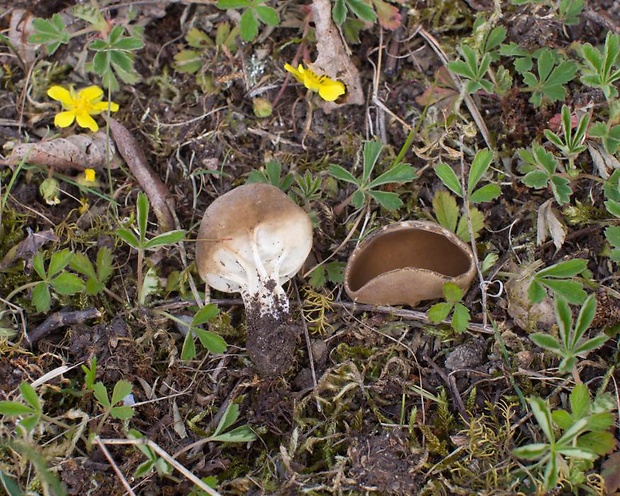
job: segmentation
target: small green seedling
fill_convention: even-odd
[[[351,198],[351,202],[356,209],[360,209],[366,205],[372,200],[376,201],[380,206],[388,210],[397,210],[404,204],[396,192],[377,191],[377,187],[387,184],[401,184],[414,180],[417,172],[409,165],[404,163],[397,163],[372,181],[371,177],[384,144],[380,140],[366,141],[363,147],[363,168],[361,177],[356,177],[343,167],[339,165],[330,165],[327,170],[335,179],[351,183],[357,187]]]
[[[526,174],[521,179],[522,183],[531,188],[540,189],[550,187],[557,202],[561,205],[568,203],[573,192],[570,185],[570,181],[558,173],[558,169],[561,167],[557,159],[552,153],[548,152],[539,143],[533,143],[531,150],[521,148],[517,151],[522,163],[519,169]]]
[[[275,27],[279,25],[280,19],[277,11],[271,7],[265,5],[265,0],[218,0],[216,6],[221,9],[244,9],[239,22],[239,30],[242,38],[249,43],[258,35],[259,21],[269,26]]]
[[[461,333],[466,330],[470,322],[470,313],[467,307],[461,303],[463,296],[463,290],[450,281],[444,284],[443,290],[445,302],[437,303],[430,307],[427,313],[428,318],[431,322],[438,324],[446,320],[452,312],[451,326],[456,332]]]
[[[339,284],[343,283],[344,277],[345,262],[332,261],[334,262],[328,262],[317,266],[311,273],[308,283],[313,289],[322,289],[326,284],[328,282]]]
[[[280,189],[285,192],[289,189],[295,180],[294,174],[288,173],[282,176],[282,165],[276,161],[269,161],[265,166],[264,170],[254,170],[249,173],[245,184],[258,183],[270,184]]]
[[[596,300],[592,294],[586,299],[579,313],[576,323],[573,325],[571,310],[567,302],[563,297],[556,295],[555,300],[555,314],[558,326],[559,338],[546,333],[535,333],[530,335],[530,339],[539,347],[551,351],[562,358],[559,367],[559,372],[563,374],[571,373],[575,368],[578,357],[584,356],[603,345],[609,337],[602,333],[594,337],[584,340],[583,338],[595,315],[596,309]]]
[[[436,219],[439,224],[453,232],[466,243],[471,241],[470,233],[466,215],[461,215],[460,209],[454,196],[445,190],[440,190],[435,193],[432,201],[433,209]],[[484,215],[480,210],[475,207],[470,207],[469,214],[474,238],[477,238],[484,227]]]
[[[476,188],[483,177],[488,171],[493,160],[493,153],[488,149],[484,149],[477,152],[472,163],[467,176],[467,187],[465,188],[451,166],[444,163],[438,164],[435,168],[435,172],[445,186],[456,194],[460,198],[467,198],[468,202],[474,204],[488,202],[493,200],[501,195],[501,189],[497,184],[491,183],[485,185],[478,188]]]
[[[574,388],[570,396],[571,414],[561,408],[552,412],[548,404],[539,397],[528,398],[528,402],[547,442],[534,443],[513,449],[513,456],[536,462],[529,470],[535,472],[542,472],[542,491],[549,491],[556,487],[561,477],[575,479],[579,475],[583,476],[584,469],[588,468],[582,461],[591,463],[601,456],[612,451],[617,443],[609,429],[615,422],[610,412],[614,409],[615,403],[609,394],[601,394],[592,402],[587,386],[580,382]],[[559,428],[559,437],[556,433]]]
[[[70,263],[70,267],[77,272],[81,273],[87,277],[85,288],[86,293],[90,295],[96,295],[105,290],[107,282],[115,270],[112,268],[113,258],[112,251],[107,247],[101,247],[97,253],[96,268],[87,256],[81,253],[76,253]]]
[[[143,268],[144,252],[148,250],[155,250],[162,247],[180,242],[185,238],[185,230],[174,230],[156,236],[147,240],[147,228],[149,209],[148,196],[143,192],[139,192],[137,199],[137,230],[138,236],[131,230],[125,227],[119,227],[116,232],[119,237],[133,248],[137,250],[138,255],[137,268],[138,298],[139,303],[143,305],[147,296],[152,288],[153,281],[154,277],[143,278]]]
[[[19,391],[24,402],[10,401],[0,401],[0,414],[9,417],[22,417],[18,424],[26,433],[33,431],[41,418],[42,414],[42,402],[32,385],[24,381],[19,385]]]
[[[566,97],[566,89],[565,85],[573,79],[577,72],[577,65],[573,62],[569,60],[561,60],[560,56],[552,50],[547,48],[540,50],[537,61],[537,75],[530,71],[523,73],[523,80],[526,86],[523,91],[531,92],[530,102],[539,107],[545,102],[551,103],[564,100]]]
[[[172,471],[172,467],[161,457],[146,443],[139,443],[135,446],[146,456],[147,460],[139,465],[134,472],[134,477],[139,478],[143,477],[155,470],[159,476],[163,476],[170,475]],[[129,440],[145,440],[145,436],[135,429],[129,429],[127,436]]]
[[[604,46],[602,51],[588,43],[581,45],[581,56],[585,63],[580,81],[587,86],[601,89],[608,100],[618,97],[618,91],[614,83],[620,80],[620,35],[609,31],[606,37]]]
[[[50,289],[61,295],[73,295],[83,291],[85,286],[83,281],[76,275],[64,270],[70,263],[74,255],[68,248],[55,253],[51,257],[46,271],[43,256],[40,251],[33,257],[33,267],[38,276],[42,279],[34,287],[32,291],[32,301],[37,311],[45,313],[49,311],[51,306],[51,294]]]
[[[132,393],[132,386],[130,382],[126,380],[120,380],[115,385],[112,394],[111,401],[108,395],[105,385],[100,381],[94,384],[93,389],[94,395],[104,410],[104,415],[100,422],[100,427],[109,416],[116,419],[126,420],[133,417],[134,411],[132,406],[118,404],[124,401]]]
[[[89,390],[94,390],[96,375],[97,360],[96,356],[93,356],[90,363],[90,366],[86,365],[82,365],[81,368],[85,375],[84,380],[85,387]]]
[[[239,405],[235,403],[231,403],[226,409],[219,422],[214,432],[208,437],[209,441],[214,441],[226,443],[244,443],[253,441],[256,439],[256,435],[248,425],[242,425],[230,430],[228,430],[237,420],[239,417]]]
[[[577,156],[588,148],[584,143],[590,119],[590,115],[586,113],[581,116],[578,121],[573,133],[571,113],[568,106],[563,105],[561,111],[562,133],[562,138],[548,129],[544,130],[544,134],[547,139],[560,150],[561,153],[568,159],[569,165],[566,171],[572,176],[576,176],[579,171],[575,168],[574,161]]]
[[[460,44],[463,60],[452,61],[448,64],[448,68],[456,74],[465,79],[464,89],[469,94],[482,90],[493,94],[494,86],[492,82],[484,78],[488,71],[491,61],[491,54],[487,52],[481,55],[467,44]]]
[[[568,303],[575,304],[582,304],[586,298],[587,295],[583,288],[583,283],[573,278],[585,272],[587,265],[587,260],[581,259],[572,259],[550,266],[539,271],[533,277],[528,290],[528,297],[532,303],[539,303],[545,298],[546,294],[545,288],[549,289],[557,296],[564,298]]]
[[[213,353],[225,353],[227,346],[225,340],[220,336],[212,332],[202,329],[201,326],[216,317],[219,311],[217,306],[213,304],[208,304],[197,312],[189,324],[181,323],[187,327],[187,331],[182,348],[181,357],[182,360],[193,360],[196,356],[195,337],[198,337],[203,347]],[[172,316],[167,314],[168,317],[175,318]]]

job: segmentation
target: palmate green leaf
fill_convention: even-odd
[[[535,344],[541,348],[551,351],[558,354],[561,354],[562,348],[559,342],[555,337],[545,333],[534,333],[529,335],[529,337]]]
[[[604,412],[592,413],[587,417],[587,426],[588,430],[593,431],[606,431],[614,425],[615,421],[614,415],[610,411],[616,410],[616,403],[608,406],[607,411]],[[591,410],[595,410],[592,407]]]
[[[105,410],[109,410],[112,406],[109,399],[107,391],[103,382],[99,381],[93,385],[93,394],[102,407],[103,406]]]
[[[476,240],[485,225],[485,218],[483,213],[478,208],[473,207],[469,209],[469,214],[473,233]],[[471,241],[470,233],[466,215],[463,215],[459,220],[456,230],[456,235],[462,240],[467,243]]]
[[[133,417],[134,411],[132,407],[128,406],[115,406],[110,409],[110,414],[113,418],[121,420],[127,420]]]
[[[554,175],[550,180],[551,189],[558,204],[562,205],[568,203],[573,192],[570,185],[570,181],[566,178],[558,175]]]
[[[97,279],[97,273],[93,265],[90,260],[85,254],[79,252],[75,253],[70,263],[70,267],[74,270],[84,275],[90,279]]]
[[[540,281],[557,295],[562,295],[570,304],[582,304],[588,294],[583,290],[583,286],[580,282],[558,279],[543,279]]]
[[[37,18],[33,19],[32,24],[34,31],[32,35],[28,37],[28,42],[34,44],[44,44],[48,55],[52,55],[58,48],[62,44],[67,44],[70,38],[67,30],[65,26],[61,15],[55,12],[51,19],[47,19]]]
[[[51,295],[49,289],[48,284],[42,281],[35,286],[32,291],[32,302],[38,312],[44,313],[48,312],[51,306]]]
[[[259,23],[255,16],[254,12],[250,9],[245,10],[241,16],[239,23],[239,27],[241,36],[245,41],[250,42],[257,36],[258,32]]]
[[[399,197],[397,193],[393,192],[373,191],[368,191],[369,196],[373,198],[381,207],[387,210],[393,211],[397,210],[403,206],[403,202]]]
[[[59,275],[50,281],[50,284],[57,293],[61,295],[72,295],[84,290],[85,286],[84,281],[75,274],[67,272],[64,272]]]
[[[116,50],[129,51],[133,51],[138,50],[144,47],[144,42],[140,37],[136,36],[127,36],[119,39],[114,43],[112,47]]]
[[[362,191],[358,189],[358,190],[354,192],[351,198],[351,204],[358,210],[364,206],[366,202],[366,196],[363,191]]]
[[[551,442],[555,441],[555,436],[553,431],[551,414],[548,406],[540,397],[531,397],[527,399],[533,414],[538,422],[538,423],[546,438]]]
[[[488,149],[482,149],[477,152],[469,170],[467,189],[468,195],[471,195],[481,179],[487,172],[493,160],[493,153]]]
[[[461,301],[463,294],[462,290],[459,286],[452,282],[446,282],[443,286],[443,295],[445,300],[449,303],[455,303]]]
[[[564,261],[545,268],[537,272],[537,277],[546,277],[567,278],[576,276],[582,273],[586,269],[588,260],[575,258],[570,260]]]
[[[332,19],[336,25],[341,26],[345,22],[347,10],[344,0],[335,0],[332,10]]]
[[[38,276],[42,279],[47,279],[47,277],[44,266],[44,261],[43,256],[41,252],[37,252],[33,258],[33,267]]]
[[[144,243],[144,250],[154,249],[163,246],[172,245],[176,243],[180,242],[184,240],[186,235],[186,231],[181,229],[182,230],[175,230],[164,233],[156,236],[149,240]]]
[[[459,208],[455,198],[448,191],[440,190],[435,193],[432,203],[434,213],[438,223],[442,226],[453,232],[455,232],[459,214]]]
[[[559,336],[562,341],[562,345],[565,350],[571,349],[569,337],[572,330],[573,323],[571,310],[564,296],[556,295],[555,302],[555,315],[558,326]]]
[[[529,172],[521,178],[521,182],[527,186],[531,188],[538,189],[546,188],[550,177],[548,175],[545,171],[540,170],[536,170]]]
[[[561,430],[565,430],[569,428],[573,424],[575,420],[566,410],[560,409],[552,411],[552,417],[553,421]],[[581,418],[580,416],[575,418]]]
[[[463,190],[459,179],[453,169],[448,165],[444,163],[439,163],[434,169],[436,174],[446,187],[456,194],[458,197],[463,198]]]
[[[96,263],[97,267],[97,271],[98,279],[100,282],[104,283],[110,278],[114,271],[113,266],[113,257],[112,250],[105,245],[98,250]]]
[[[194,334],[191,332],[187,332],[184,338],[181,353],[181,360],[187,361],[188,360],[193,360],[196,356],[197,352],[196,351],[196,347],[194,339]]]
[[[405,183],[411,181],[416,178],[416,174],[415,169],[408,164],[400,163],[386,171],[368,184],[368,189],[372,189],[381,185],[393,183]]]
[[[604,233],[607,240],[613,247],[620,247],[620,226],[610,226],[605,229]]]
[[[348,8],[351,12],[362,20],[367,22],[374,23],[377,18],[377,16],[374,10],[367,3],[362,0],[345,0],[346,4]]]
[[[114,405],[124,400],[132,391],[133,386],[129,381],[125,380],[120,380],[115,384],[112,395],[111,404]]]
[[[591,401],[588,387],[582,383],[577,383],[573,388],[569,398],[572,416],[576,419],[584,418],[590,414]]]
[[[541,283],[534,279],[533,279],[528,289],[528,297],[531,303],[539,303],[545,298],[546,294],[545,290]]]
[[[602,456],[613,452],[616,448],[617,442],[613,433],[609,432],[587,432],[580,436],[577,441],[577,447],[586,451],[591,452],[599,456]]]
[[[580,356],[585,355],[590,352],[604,345],[609,338],[609,337],[604,334],[600,334],[596,336],[587,340],[581,344],[576,345],[574,349],[575,355]]]

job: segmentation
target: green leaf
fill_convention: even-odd
[[[149,210],[149,203],[147,195],[142,191],[138,193],[137,202],[136,209],[137,207],[137,218],[138,230],[140,245],[143,246],[146,238],[147,230],[147,226]]]
[[[543,284],[553,291],[557,295],[562,295],[570,304],[582,304],[588,294],[583,290],[583,286],[581,283],[574,281],[551,279],[544,279]]]
[[[32,293],[32,302],[38,312],[46,313],[49,311],[51,304],[51,296],[48,285],[44,282],[40,282],[33,288]]]
[[[441,163],[434,167],[435,172],[444,185],[453,192],[459,197],[462,198],[463,194],[461,183],[453,169],[448,165],[444,163]]]
[[[219,311],[218,307],[214,304],[207,304],[198,311],[194,316],[192,320],[192,325],[197,326],[201,325],[211,320],[216,317]]]
[[[110,278],[114,271],[112,266],[113,260],[113,256],[112,251],[109,247],[103,246],[98,250],[96,263],[97,267],[98,280],[104,283]]]
[[[6,474],[2,471],[0,471],[0,482],[1,486],[6,492],[7,496],[24,496],[25,494],[14,479]]]
[[[557,202],[561,205],[568,203],[572,194],[572,190],[570,186],[570,181],[562,176],[554,175],[550,181],[552,191]]]
[[[184,339],[181,352],[181,360],[193,360],[196,356],[196,348],[194,338],[194,332],[187,332]]]
[[[590,412],[590,408],[591,404],[589,391],[587,386],[582,383],[577,383],[571,392],[570,397],[571,412],[576,419],[585,418]]]
[[[185,230],[174,230],[156,236],[149,240],[144,244],[144,250],[154,249],[162,246],[171,245],[183,241],[185,238],[186,233]]]
[[[31,415],[35,413],[35,410],[31,407],[18,402],[12,401],[0,401],[0,415],[9,416],[18,416]]]
[[[392,192],[374,191],[369,191],[368,193],[381,207],[386,209],[392,211],[398,210],[403,204],[399,197],[397,193]]]
[[[521,178],[521,181],[527,186],[531,188],[540,189],[547,187],[549,179],[548,173],[542,170],[533,170]]]
[[[25,381],[22,381],[19,386],[19,390],[23,399],[35,412],[40,413],[41,411],[41,401],[34,388],[31,384]]]
[[[225,352],[227,348],[227,344],[224,339],[220,336],[210,331],[206,331],[202,329],[195,327],[191,327],[192,331],[199,339],[203,347],[208,350],[212,353],[216,354],[220,354]]]
[[[37,252],[33,258],[33,267],[35,271],[41,279],[47,279],[47,275],[45,271],[43,255],[42,256],[41,252]]]
[[[363,165],[362,184],[367,184],[383,148],[383,144],[380,140],[364,141],[363,152]]]
[[[533,414],[546,437],[550,442],[553,442],[555,438],[553,431],[552,422],[550,411],[546,403],[541,398],[535,397],[530,397],[528,400]]]
[[[112,396],[111,404],[114,405],[124,400],[132,391],[133,386],[129,381],[125,380],[121,380],[116,383],[113,391]]]
[[[143,247],[141,243],[134,233],[130,230],[123,227],[119,227],[116,231],[117,236],[122,240],[128,244],[135,249],[142,249]]]
[[[485,218],[483,213],[473,206],[469,211],[473,234],[475,239],[478,237],[480,232],[484,227]],[[466,243],[471,242],[467,218],[464,214],[459,220],[456,231],[457,236]]]
[[[48,55],[52,55],[60,45],[68,43],[70,38],[67,30],[65,26],[61,15],[55,12],[51,19],[34,18],[32,22],[33,34],[28,38],[28,42],[34,44],[44,44]]]
[[[108,397],[107,391],[103,382],[99,381],[99,382],[95,383],[93,387],[93,393],[95,397],[98,401],[104,408],[104,409],[109,410],[112,406]]]
[[[280,22],[279,16],[276,10],[270,7],[260,5],[256,7],[256,13],[261,21],[265,24],[269,26],[278,26]]]
[[[546,454],[549,450],[549,445],[544,443],[535,443],[516,448],[512,452],[513,455],[519,458],[530,460],[535,460],[540,458]]]
[[[358,17],[363,20],[372,23],[374,23],[377,17],[375,11],[366,3],[362,0],[346,0],[347,5],[350,10]]]
[[[569,338],[573,323],[572,318],[571,310],[565,298],[559,295],[556,295],[555,302],[555,314],[560,337],[562,341],[562,344],[565,350],[571,349]]]
[[[75,253],[70,263],[70,267],[74,270],[86,276],[91,279],[97,279],[97,274],[94,267],[89,258],[85,254],[77,252],[79,253]]]
[[[441,302],[431,306],[427,312],[427,318],[433,323],[438,324],[446,320],[449,314],[453,307],[453,304],[445,302]]]
[[[455,232],[459,214],[459,208],[455,198],[448,191],[440,190],[435,193],[432,201],[434,214],[439,224],[444,227],[453,232]]]
[[[68,249],[64,249],[59,252],[55,252],[52,256],[50,260],[48,271],[48,277],[50,278],[62,271],[70,262],[74,254]]]
[[[259,24],[252,10],[248,9],[242,15],[240,19],[239,25],[241,37],[248,42],[252,41],[258,34],[258,26]]]
[[[501,195],[501,190],[499,186],[495,184],[487,184],[478,189],[472,193],[469,199],[471,203],[477,204],[478,203],[490,202]]]
[[[351,173],[339,165],[330,165],[328,168],[328,173],[338,180],[344,181],[350,183],[357,185],[359,184],[358,179],[354,177]]]
[[[529,335],[529,337],[535,344],[541,348],[551,351],[558,354],[561,354],[562,348],[560,344],[556,338],[548,334],[542,333],[534,333]]]
[[[381,185],[393,183],[405,183],[411,181],[416,178],[416,174],[415,169],[408,164],[400,163],[386,171],[368,184],[368,188],[371,189]]]
[[[533,279],[528,289],[528,297],[531,303],[539,303],[545,298],[546,294],[545,290],[541,283],[534,279]]]
[[[451,326],[456,332],[460,333],[464,332],[467,328],[469,324],[470,320],[470,313],[468,309],[461,303],[457,303],[454,307],[454,311],[451,322]]]
[[[443,292],[444,298],[447,302],[452,303],[460,302],[463,296],[463,291],[459,286],[452,282],[446,282],[443,286]]]
[[[122,420],[127,420],[133,417],[134,411],[132,407],[128,406],[115,406],[110,409],[110,415],[114,418]]]
[[[577,343],[581,338],[589,327],[595,316],[597,303],[594,295],[590,295],[585,301],[579,312],[574,331],[574,336],[572,340],[571,347],[575,347]]]
[[[587,432],[580,436],[577,441],[578,448],[594,453],[599,456],[602,456],[613,452],[616,447],[617,442],[614,436],[611,432]]]
[[[344,0],[335,0],[332,10],[332,19],[336,25],[341,26],[345,21],[346,17],[347,9],[345,5]]]
[[[231,430],[231,431],[220,434],[219,435],[210,437],[211,440],[221,442],[238,443],[242,443],[254,441],[256,439],[256,435],[249,426],[244,425]]]
[[[609,337],[604,334],[601,334],[589,339],[575,347],[574,350],[575,355],[579,356],[584,355],[602,346],[606,343]]]
[[[84,282],[75,274],[67,272],[64,272],[59,275],[50,281],[50,284],[58,294],[65,295],[72,295],[84,290],[85,286]]]
[[[612,246],[616,247],[620,247],[620,226],[610,226],[605,229],[604,233],[607,240]]]
[[[226,409],[219,422],[213,434],[214,436],[219,434],[225,431],[225,430],[236,422],[239,416],[239,406],[237,403],[231,402]]]
[[[488,170],[493,159],[493,153],[488,149],[484,149],[478,151],[471,165],[468,177],[468,182],[467,193],[471,196],[475,188],[481,179]]]
[[[217,7],[224,10],[233,9],[246,8],[252,6],[252,0],[218,0],[216,4]]]
[[[570,260],[564,261],[545,268],[537,272],[537,277],[542,277],[549,278],[547,277],[564,278],[573,277],[579,275],[586,269],[588,261],[584,259],[575,258]]]

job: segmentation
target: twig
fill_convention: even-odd
[[[89,308],[89,309],[77,311],[60,311],[51,315],[41,324],[30,333],[25,333],[25,337],[28,344],[31,348],[37,342],[55,329],[72,325],[84,323],[89,320],[100,318],[101,314],[99,310],[95,308]]]
[[[94,442],[101,450],[119,479],[129,495],[131,496],[135,496],[135,493],[129,484],[129,483],[123,474],[111,455],[111,454],[105,445],[99,437],[95,437]]]
[[[422,357],[435,371],[444,381],[448,387],[453,398],[456,406],[463,419],[467,422],[470,418],[470,416],[467,412],[464,404],[457,387],[454,377],[445,373],[425,352]]]

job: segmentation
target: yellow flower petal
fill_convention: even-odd
[[[119,105],[113,102],[102,101],[104,102],[95,103],[91,106],[91,110],[89,113],[92,115],[98,114],[104,111],[108,111],[108,102],[110,105],[110,111],[115,112],[119,110]]]
[[[90,182],[94,182],[96,177],[96,173],[94,169],[88,168],[84,170],[84,177],[86,181]]]
[[[87,128],[94,132],[98,131],[99,127],[97,123],[89,114],[85,112],[81,112],[76,115],[77,122],[80,127]]]
[[[82,99],[91,104],[100,102],[103,97],[103,90],[97,86],[93,85],[79,90],[78,94],[78,98]]]
[[[291,73],[299,82],[304,83],[303,71],[303,67],[300,63],[297,70],[286,62],[284,69]]]
[[[320,97],[327,101],[335,101],[337,98],[345,93],[345,85],[341,82],[332,80],[327,78],[322,82],[320,83],[319,92]]]
[[[72,125],[75,119],[75,112],[70,110],[68,111],[61,112],[56,115],[54,121],[55,126],[62,128],[68,127]]]
[[[53,86],[48,89],[47,94],[49,97],[62,103],[63,107],[68,108],[73,108],[73,99],[71,94],[69,90],[60,86]]]

